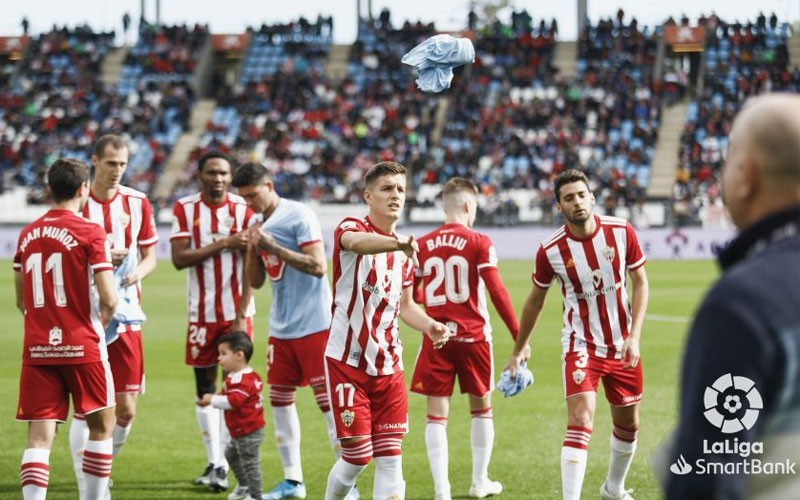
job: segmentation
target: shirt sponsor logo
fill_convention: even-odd
[[[587,299],[594,298],[600,295],[616,291],[622,287],[622,283],[615,283],[615,284],[601,288],[580,293],[577,293],[576,296],[579,299]]]
[[[401,297],[399,292],[390,293],[388,289],[383,289],[376,285],[365,281],[362,285],[363,289],[386,300],[393,303],[397,303]]]
[[[265,266],[266,271],[268,275],[272,281],[279,281],[282,279],[285,267],[285,262],[276,256],[271,254],[264,254],[262,258]]]
[[[85,356],[84,347],[83,345],[40,345],[29,347],[28,353],[30,359],[63,358],[77,358]]]

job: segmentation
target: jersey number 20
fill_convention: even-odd
[[[426,260],[424,266],[424,274],[431,277],[425,289],[425,305],[430,306],[436,306],[443,305],[448,302],[455,304],[465,303],[469,298],[469,265],[467,260],[459,255],[454,255],[444,260],[439,257],[431,257]],[[444,282],[444,294],[436,294]]]

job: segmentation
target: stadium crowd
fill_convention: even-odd
[[[194,189],[194,162],[206,148],[229,152],[239,161],[260,161],[272,172],[283,196],[331,202],[352,202],[360,200],[362,173],[376,161],[393,160],[409,166],[414,194],[427,185],[440,185],[454,175],[470,176],[482,186],[481,206],[485,223],[515,221],[518,211],[550,204],[553,176],[570,165],[587,171],[606,214],[644,201],[663,109],[693,91],[682,139],[674,190],[674,211],[679,221],[694,222],[705,207],[719,205],[719,172],[732,117],[746,96],[773,90],[795,90],[800,86],[800,72],[789,64],[787,46],[788,28],[773,15],[745,23],[727,23],[713,14],[696,20],[707,32],[699,92],[689,88],[684,71],[665,62],[665,76],[657,81],[656,57],[661,28],[642,27],[620,9],[616,15],[585,26],[577,42],[577,75],[567,79],[555,65],[558,23],[534,20],[526,11],[513,12],[510,22],[483,23],[471,15],[466,33],[477,47],[475,64],[458,69],[451,89],[436,97],[415,91],[412,69],[400,63],[402,54],[437,31],[433,24],[405,21],[397,27],[386,9],[373,21],[360,21],[357,40],[349,49],[345,79],[339,81],[328,76],[324,69],[332,49],[332,17],[247,28],[250,40],[238,79],[233,85],[219,83],[213,90],[217,107],[168,200],[153,200],[161,208]],[[86,147],[99,129],[131,138],[131,165],[126,183],[150,194],[180,134],[186,131],[196,96],[193,80],[198,57],[210,41],[207,26],[155,26],[142,21],[137,43],[128,51],[116,89],[102,83],[101,65],[112,44],[113,34],[95,34],[87,27],[56,29],[34,38],[26,55],[0,90],[0,158],[1,186],[30,185],[30,203],[46,201],[42,171],[56,156],[86,157]],[[411,199],[409,206],[428,206],[430,198]],[[528,192],[525,197],[507,195],[511,191]]]
[[[701,92],[690,102],[685,126],[681,138],[681,146],[674,190],[676,211],[683,219],[696,221],[701,210],[721,205],[720,181],[722,167],[734,116],[748,97],[769,92],[783,91],[800,92],[800,68],[790,66],[787,45],[789,30],[786,24],[778,25],[777,17],[773,14],[768,24],[764,15],[760,13],[755,22],[739,23],[727,23],[714,15],[699,20],[699,24],[706,27],[705,76]]]

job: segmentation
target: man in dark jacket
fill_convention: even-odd
[[[750,99],[736,118],[730,137],[730,146],[723,172],[723,195],[733,222],[742,231],[718,256],[724,274],[706,296],[694,321],[686,348],[680,395],[680,420],[670,458],[667,499],[800,498],[800,308],[800,95],[773,94]]]

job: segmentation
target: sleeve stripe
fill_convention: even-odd
[[[179,239],[191,238],[191,233],[187,232],[178,232],[180,233],[175,233],[170,236],[170,240]]]
[[[478,270],[489,267],[494,268],[496,267],[496,265],[491,263],[482,263],[484,264],[479,264],[477,267]]]
[[[100,262],[102,263],[94,264],[90,266],[93,271],[98,272],[108,270],[113,270],[113,266],[108,262]]]
[[[13,263],[13,269],[17,271],[21,271],[22,267],[21,263]]]
[[[546,289],[548,289],[550,286],[549,282],[548,284],[545,284],[541,283],[534,277],[533,276],[532,280],[535,284],[541,288]]]
[[[146,240],[142,240],[138,241],[138,245],[141,246],[149,246],[158,242],[158,235],[156,235]]]
[[[628,265],[628,269],[630,270],[634,270],[639,267],[640,267],[645,264],[647,258],[643,256],[640,260],[635,263]]]
[[[299,244],[298,246],[301,248],[317,243],[321,243],[321,240],[313,240],[305,242]]]

